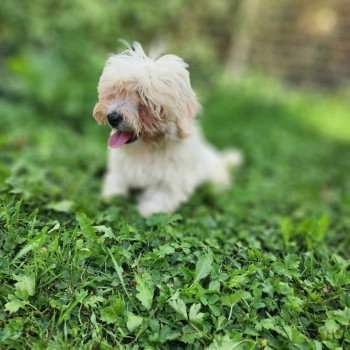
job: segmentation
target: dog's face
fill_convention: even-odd
[[[198,112],[199,106],[194,92],[191,87],[186,63],[179,57],[172,55],[166,55],[154,60],[146,56],[140,45],[136,43],[133,48],[129,49],[118,55],[111,56],[108,60],[101,76],[98,87],[99,100],[94,109],[93,116],[99,124],[108,123],[113,130],[109,140],[109,147],[116,148],[139,139],[156,141],[166,137],[186,137],[190,132],[191,121]]]

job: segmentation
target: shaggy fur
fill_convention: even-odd
[[[209,181],[226,188],[230,185],[229,167],[240,164],[240,154],[235,151],[219,153],[205,141],[201,135],[195,119],[200,107],[195,94],[191,87],[187,65],[182,59],[174,55],[165,55],[155,59],[148,57],[144,52],[140,44],[134,43],[132,47],[117,55],[112,55],[108,60],[101,76],[98,87],[99,100],[94,109],[93,116],[99,124],[108,123],[107,115],[118,113],[122,121],[111,133],[109,145],[119,148],[109,150],[107,174],[105,176],[102,192],[103,196],[121,195],[126,196],[129,190],[135,188],[143,190],[138,202],[139,212],[145,217],[157,212],[173,212],[190,197],[194,190],[204,182]],[[137,140],[129,144],[125,143]]]

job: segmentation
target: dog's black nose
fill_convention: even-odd
[[[108,122],[112,128],[116,128],[120,125],[123,120],[123,115],[117,112],[112,112],[107,115]]]

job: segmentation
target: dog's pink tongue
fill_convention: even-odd
[[[132,136],[128,133],[124,133],[116,131],[109,137],[108,144],[110,148],[117,148],[125,144],[131,137]]]

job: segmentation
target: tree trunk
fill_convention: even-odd
[[[258,16],[258,9],[260,0],[241,0],[238,15],[238,26],[232,29],[231,42],[230,48],[228,52],[228,57],[226,67],[226,75],[231,79],[239,79],[245,71],[248,63],[251,44],[253,31],[256,20]]]

